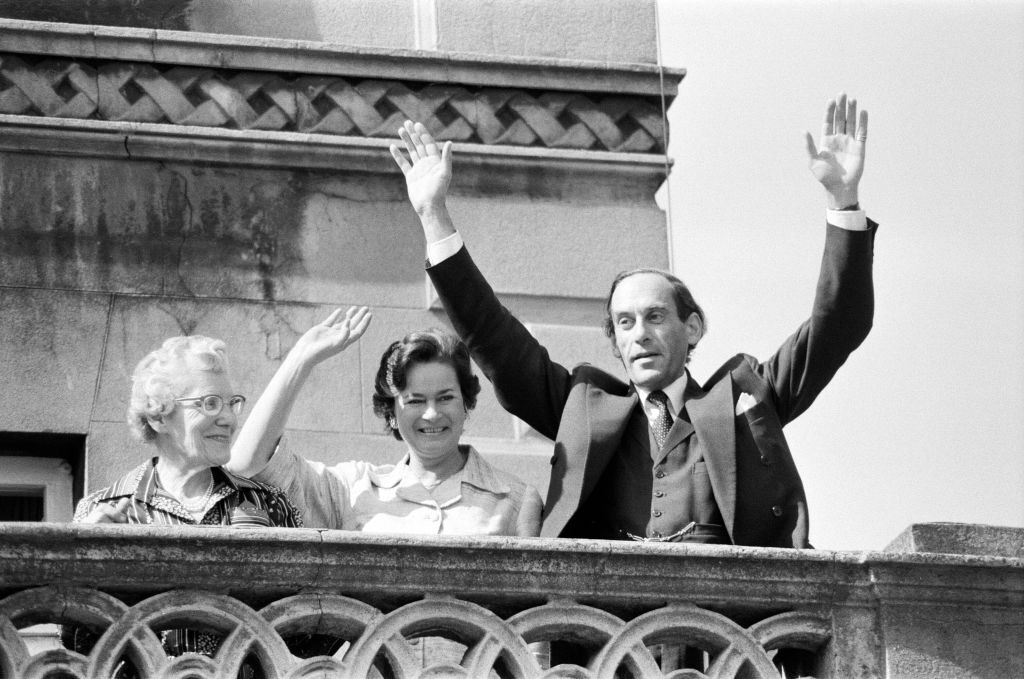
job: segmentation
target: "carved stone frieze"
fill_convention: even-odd
[[[663,153],[666,136],[659,100],[652,96],[559,91],[315,75],[85,59],[51,59],[31,55],[0,54],[0,114],[248,130],[256,130],[390,139],[405,119],[421,120],[440,139],[487,145],[649,154]]]

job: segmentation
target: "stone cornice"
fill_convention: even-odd
[[[0,19],[0,43],[7,52],[92,59],[107,59],[221,68],[316,74],[336,76],[387,78],[428,82],[474,84],[482,86],[614,93],[618,94],[674,97],[686,70],[652,65],[557,59],[540,59],[461,53],[372,48],[303,41],[186,32]]]
[[[388,150],[391,139],[369,139],[357,137],[151,124],[5,115],[0,114],[0,151],[133,160],[149,160],[329,172],[398,173]],[[539,171],[547,178],[544,190],[557,191],[561,184],[588,182],[594,191],[605,185],[619,192],[634,190],[648,195],[665,180],[668,167],[664,156],[654,155],[473,144],[455,144],[455,166],[465,168],[456,178],[456,187],[464,183],[479,184],[487,176],[500,177],[502,191],[515,192],[535,183]],[[473,186],[475,191],[487,190],[486,186]]]

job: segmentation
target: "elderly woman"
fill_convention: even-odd
[[[229,460],[231,442],[246,400],[232,388],[223,341],[200,336],[172,337],[140,361],[133,374],[131,399],[127,415],[129,426],[136,437],[154,447],[156,455],[108,486],[81,499],[75,514],[75,522],[168,525],[301,526],[298,514],[286,497],[276,488],[232,474],[221,466]],[[188,651],[213,655],[221,639],[216,635],[177,628],[162,633],[165,651],[174,657]],[[65,646],[87,654],[98,637],[84,628],[65,626],[61,632]],[[311,655],[322,652],[307,640],[293,650]],[[114,675],[119,679],[137,676],[124,662]],[[245,665],[238,676],[242,678],[257,676],[253,669]]]
[[[407,445],[407,453],[398,464],[378,466],[356,460],[330,466],[306,459],[290,450],[281,439],[290,410],[307,376],[317,364],[338,353],[361,336],[371,320],[367,308],[351,308],[343,317],[340,309],[305,333],[287,356],[247,420],[232,451],[231,468],[282,488],[303,512],[307,526],[384,533],[526,535],[538,535],[542,503],[537,491],[513,476],[492,467],[471,446],[459,444],[464,425],[480,391],[479,380],[472,372],[468,350],[460,340],[438,329],[414,332],[391,344],[382,355],[374,383],[374,412],[384,420],[386,430]]]
[[[299,527],[300,521],[293,507],[279,489],[235,475],[221,467],[230,460],[231,442],[246,399],[232,390],[224,342],[201,336],[170,337],[140,362],[133,373],[131,399],[127,415],[129,427],[138,439],[155,447],[157,454],[110,485],[80,500],[74,521],[155,524],[191,524]]]

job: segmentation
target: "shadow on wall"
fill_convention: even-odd
[[[0,17],[25,20],[144,28],[297,39],[318,41],[324,39],[318,27],[313,4],[305,0],[261,0],[260,12],[253,12],[251,4],[220,0],[83,0],[70,3],[65,0],[0,0]]]

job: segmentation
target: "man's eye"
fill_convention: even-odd
[[[658,323],[662,322],[664,319],[664,314],[661,312],[653,312],[647,317],[650,321]]]
[[[617,323],[619,327],[623,328],[627,328],[632,327],[633,323],[632,319],[623,317],[619,319]]]

